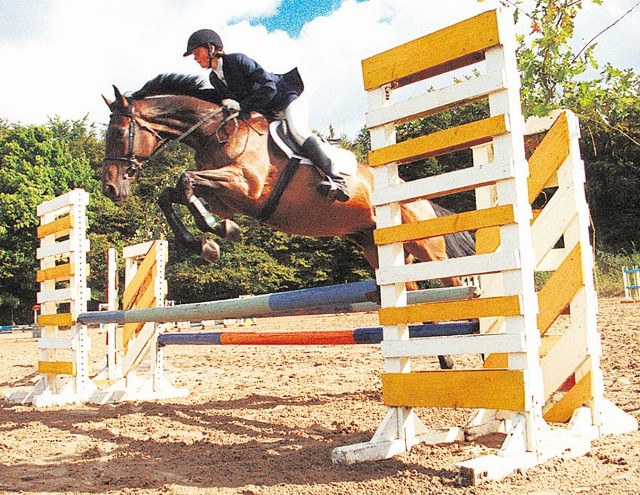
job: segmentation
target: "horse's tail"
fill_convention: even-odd
[[[475,240],[468,231],[445,235],[446,250],[448,258],[454,258],[467,256],[475,254]],[[447,216],[453,214],[451,211],[437,204],[432,202],[432,205],[437,217]]]

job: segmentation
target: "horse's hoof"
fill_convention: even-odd
[[[226,225],[226,234],[225,238],[234,243],[241,243],[243,240],[243,233],[240,227],[233,221],[228,219],[223,221]]]
[[[230,241],[234,243],[239,243],[243,241],[243,234],[241,228],[233,221],[228,219],[224,219],[217,223],[213,229],[211,229],[212,232],[222,238]]]
[[[202,241],[201,253],[201,257],[210,263],[214,263],[220,260],[220,249],[218,244],[211,240],[207,239]]]
[[[440,364],[440,368],[443,369],[452,369],[454,368],[454,364],[453,360],[451,356],[445,355],[447,356],[438,356],[438,359]]]

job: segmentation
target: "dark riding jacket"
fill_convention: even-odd
[[[214,98],[220,101],[226,98],[230,98],[238,101],[243,112],[255,111],[269,115],[283,110],[303,92],[305,86],[296,68],[283,75],[273,74],[263,69],[257,62],[245,55],[240,53],[222,55],[222,70],[226,84],[218,76],[213,70],[210,74],[210,81],[214,89]]]

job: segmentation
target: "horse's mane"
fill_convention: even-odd
[[[140,89],[131,94],[131,99],[138,100],[153,96],[166,95],[182,95],[191,96],[202,99],[207,99],[206,82],[200,76],[176,74],[161,74],[149,81]]]

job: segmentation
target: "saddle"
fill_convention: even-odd
[[[271,137],[275,144],[286,154],[290,161],[293,159],[298,160],[300,164],[315,167],[321,177],[327,176],[320,168],[315,166],[309,158],[303,155],[299,147],[291,137],[288,132],[286,121],[282,120],[276,120],[270,123],[269,129]],[[355,175],[357,172],[357,160],[355,156],[352,152],[338,147],[328,142],[323,137],[322,144],[323,149],[329,157],[340,174],[347,176]]]
[[[303,155],[296,143],[289,135],[286,129],[286,121],[276,120],[271,123],[269,127],[270,136],[275,145],[279,147],[287,156],[288,160],[284,170],[274,187],[265,205],[258,215],[258,219],[266,223],[278,206],[281,197],[296,171],[301,164],[314,167],[318,172],[321,178],[325,178],[326,174],[320,168],[315,166],[309,158]],[[323,143],[324,150],[342,175],[355,175],[357,171],[357,161],[354,154],[325,142]]]

